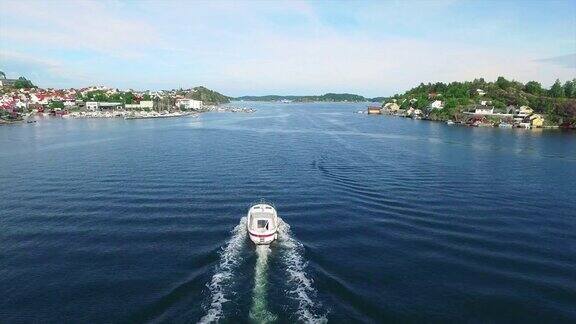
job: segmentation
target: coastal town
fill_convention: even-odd
[[[548,90],[533,80],[525,84],[500,77],[494,82],[488,82],[483,79],[462,82],[422,84],[404,93],[381,99],[381,104],[358,112],[373,115],[385,115],[444,122],[450,125],[464,125],[477,127],[524,128],[549,128],[576,129],[576,80],[569,80],[563,85],[558,81]],[[6,124],[26,122],[33,123],[38,116],[69,118],[113,118],[138,119],[179,117],[188,116],[196,117],[202,112],[237,112],[252,113],[255,109],[221,104],[230,102],[231,98],[204,87],[153,91],[123,90],[102,86],[63,89],[39,88],[26,78],[8,79],[0,70],[0,124]],[[234,100],[273,100],[285,103],[307,100],[357,102],[370,100],[361,96],[349,94],[327,94],[323,96],[285,96],[239,97]],[[380,101],[381,96],[370,101]]]
[[[253,108],[226,106],[219,106],[222,100],[214,99],[214,96],[205,96],[206,93],[210,95],[211,91],[202,87],[189,89],[150,91],[140,91],[131,89],[124,91],[114,88],[102,86],[93,86],[77,89],[73,88],[67,89],[39,88],[33,85],[30,81],[23,78],[15,79],[8,79],[4,74],[0,72],[0,124],[6,124],[24,122],[34,123],[36,117],[87,118],[114,118],[135,119],[198,116],[199,113],[211,111],[218,112],[240,112],[249,113],[254,112]],[[193,97],[209,98],[205,100],[192,99]]]
[[[518,107],[511,105],[506,107],[505,111],[497,111],[490,101],[481,101],[480,104],[472,105],[468,107],[467,111],[464,111],[456,118],[445,121],[448,125],[459,124],[476,127],[493,127],[510,128],[514,127],[521,128],[558,128],[561,126],[553,125],[544,125],[545,119],[542,114],[535,113],[533,109],[527,106],[522,106]],[[439,100],[434,100],[428,105],[427,109],[418,109],[411,106],[407,109],[402,109],[396,99],[392,99],[392,101],[386,103],[382,106],[369,106],[366,112],[369,114],[381,114],[416,119],[435,120],[430,118],[430,112],[444,109],[443,101]],[[416,103],[416,99],[412,99],[412,103]]]
[[[537,81],[530,81],[525,84],[520,82],[499,77],[495,82],[488,82],[481,78],[471,81],[446,83],[422,84],[401,94],[396,95],[383,101],[380,106],[369,106],[365,112],[369,114],[398,116],[409,118],[444,122],[450,125],[458,124],[477,127],[526,128],[549,128],[576,129],[576,79],[567,81],[562,85],[558,79],[549,89],[545,89]]]

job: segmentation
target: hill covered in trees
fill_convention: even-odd
[[[209,89],[202,86],[194,88],[187,93],[186,98],[203,101],[204,103],[213,104],[219,104],[226,103],[230,102],[230,98],[218,92]]]
[[[79,92],[76,95],[76,99],[87,102],[89,101],[102,102],[118,102],[126,104],[132,104],[136,102],[137,98],[133,92],[129,91],[118,91],[114,93],[108,93],[104,90],[93,90],[95,91],[90,91],[83,94]],[[143,100],[151,100],[150,95],[144,95]]]
[[[118,102],[126,104],[131,104],[140,100],[153,100],[154,98],[149,94],[145,94],[141,97],[137,97],[132,91],[123,91],[117,90],[112,93],[106,90],[93,90],[95,91],[90,91],[83,94],[79,93],[76,97],[77,100],[87,101],[108,102]],[[173,92],[178,95],[184,96],[190,99],[200,100],[207,104],[217,104],[226,103],[230,101],[228,97],[217,92],[201,86],[190,89],[186,90],[181,89],[177,90],[164,91],[167,93]]]
[[[563,85],[558,79],[549,89],[543,88],[541,84],[535,81],[530,81],[524,84],[513,80],[508,80],[503,77],[499,77],[495,82],[488,82],[482,78],[471,81],[446,83],[442,82],[423,84],[409,90],[402,94],[393,95],[392,99],[396,99],[401,108],[406,109],[410,107],[427,111],[430,119],[442,120],[452,119],[462,112],[469,110],[473,105],[485,102],[494,107],[496,112],[505,112],[509,106],[529,106],[536,112],[545,116],[547,124],[554,125],[565,123],[576,124],[576,79],[567,81]],[[445,108],[432,110],[428,108],[434,100],[442,100]]]

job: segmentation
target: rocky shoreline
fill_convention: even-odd
[[[221,106],[214,105],[210,106],[205,106],[202,110],[188,111],[144,111],[117,110],[95,111],[73,111],[69,112],[64,110],[57,110],[49,112],[32,112],[23,114],[18,118],[9,120],[0,118],[0,125],[9,125],[26,123],[32,123],[36,121],[38,117],[52,117],[70,119],[101,119],[108,118],[139,119],[167,118],[188,117],[193,117],[197,118],[202,113],[212,112],[223,113],[253,113],[257,111],[253,108],[232,106]]]

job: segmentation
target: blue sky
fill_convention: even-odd
[[[406,90],[422,82],[470,80],[479,76],[491,80],[500,75],[521,81],[536,80],[548,86],[556,79],[566,80],[576,77],[576,1],[464,1],[450,0],[428,1],[304,1],[254,1],[59,1],[5,0],[0,2],[0,69],[10,77],[26,76],[42,87],[79,87],[91,85],[105,85],[118,88],[161,89],[204,85],[231,96],[254,94],[321,94],[327,92],[348,92],[371,96],[389,95]]]

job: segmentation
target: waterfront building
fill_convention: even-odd
[[[534,114],[530,116],[530,123],[532,127],[542,127],[544,123],[544,118],[542,115],[538,114]]]
[[[474,114],[479,115],[492,115],[494,112],[494,108],[493,106],[477,105],[475,107]]]
[[[88,101],[85,105],[87,110],[90,111],[97,111],[98,109],[98,102]]]
[[[176,107],[181,109],[184,110],[198,110],[202,109],[203,104],[202,101],[191,99],[177,99],[176,102]]]
[[[123,103],[117,102],[100,102],[88,101],[90,102],[86,102],[86,109],[89,111],[110,110],[118,110],[123,109]]]
[[[367,113],[370,114],[381,114],[382,112],[380,107],[371,106],[369,107],[368,108]]]
[[[527,116],[532,114],[533,113],[533,109],[527,106],[521,106],[518,111],[517,115],[522,116]]]
[[[142,100],[144,101],[141,101],[137,104],[125,104],[125,108],[128,109],[147,110],[153,110],[154,108],[154,101],[150,100],[146,101]]]

